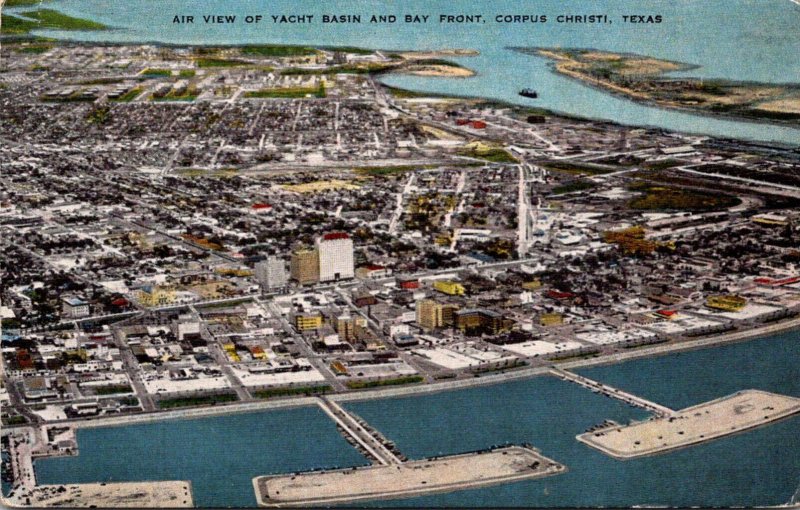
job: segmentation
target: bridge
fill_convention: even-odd
[[[557,367],[551,367],[549,373],[564,380],[575,383],[593,391],[616,399],[631,405],[644,409],[653,413],[659,417],[667,417],[675,415],[676,411],[656,403],[608,385]]]

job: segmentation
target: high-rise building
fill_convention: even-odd
[[[341,341],[352,343],[357,340],[359,335],[367,326],[367,321],[362,317],[346,315],[343,315],[336,318],[335,327]]]
[[[432,300],[421,300],[416,303],[416,321],[418,325],[424,329],[429,330],[445,327],[455,326],[456,316],[459,309],[458,305],[454,304],[444,304],[438,303]]]
[[[256,278],[264,291],[270,291],[283,288],[287,285],[289,276],[286,270],[285,264],[283,260],[277,257],[270,257],[255,264],[255,272]]]
[[[292,254],[290,265],[291,278],[295,280],[302,285],[306,285],[316,283],[320,281],[319,263],[319,254],[318,250],[304,249],[300,249]]]
[[[442,309],[441,305],[432,300],[421,300],[416,303],[416,323],[422,328],[428,330],[432,330],[442,326]]]
[[[505,329],[505,322],[502,315],[492,310],[484,309],[465,309],[455,313],[455,326],[463,332],[482,330],[491,334],[496,334]]]
[[[317,240],[317,249],[319,256],[319,281],[324,282],[341,280],[354,278],[354,261],[353,244],[352,240],[348,234],[340,232],[326,234]]]

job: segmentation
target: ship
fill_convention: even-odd
[[[538,98],[538,92],[535,90],[529,88],[525,88],[517,93],[521,96],[529,98]]]

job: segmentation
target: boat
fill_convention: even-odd
[[[535,89],[525,88],[517,93],[521,96],[531,98],[538,98],[538,93]]]

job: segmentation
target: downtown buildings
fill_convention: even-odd
[[[350,279],[355,277],[353,246],[352,240],[348,234],[343,232],[336,232],[326,234],[317,239],[315,249],[302,248],[293,253],[291,259],[291,277],[301,285]]]

